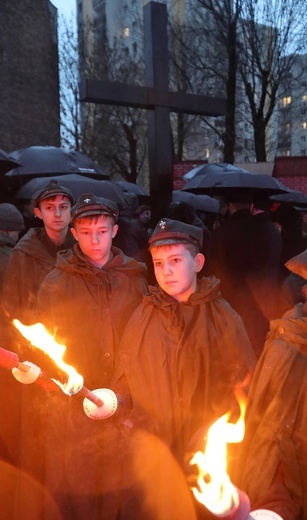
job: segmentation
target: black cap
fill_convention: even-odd
[[[100,197],[95,197],[92,193],[88,193],[81,196],[76,203],[71,209],[71,216],[72,222],[77,219],[93,215],[106,215],[110,216],[114,218],[115,222],[117,221],[119,211],[116,203],[107,199]]]
[[[62,195],[68,197],[73,204],[74,200],[71,191],[67,188],[58,184],[56,180],[53,179],[47,183],[44,187],[39,189],[36,193],[33,194],[32,199],[34,206],[38,206],[39,202],[47,198],[54,197],[58,195]]]
[[[203,241],[203,230],[199,227],[187,224],[180,221],[174,220],[167,218],[163,218],[157,224],[149,240],[149,248],[160,245],[184,243],[191,243],[199,246],[200,251],[202,249]]]

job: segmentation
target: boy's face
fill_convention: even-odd
[[[194,258],[184,244],[173,244],[171,245],[152,247],[151,251],[155,275],[159,286],[168,294],[180,302],[187,301],[190,295],[196,291],[197,285],[197,274],[202,268],[204,264],[204,257],[200,252]]]
[[[110,252],[112,244],[112,240],[115,236],[119,226],[114,224],[113,219],[105,215],[99,215],[94,217],[85,217],[76,220],[74,226],[71,230],[75,238],[79,243],[80,248],[84,254],[93,265],[99,268],[103,267],[107,263],[110,258]]]
[[[45,228],[50,230],[54,232],[60,232],[64,230],[69,226],[70,220],[70,214],[71,202],[69,198],[63,195],[58,195],[49,199],[40,200],[39,207],[34,208],[34,212],[37,217],[43,220]]]

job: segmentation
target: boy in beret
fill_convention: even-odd
[[[34,312],[37,294],[42,281],[45,277],[54,267],[57,253],[62,250],[72,247],[75,241],[69,230],[70,218],[70,211],[73,201],[73,196],[67,188],[59,185],[56,180],[50,180],[46,185],[33,195],[32,201],[36,217],[43,221],[44,226],[30,229],[19,241],[15,247],[9,262],[4,279],[3,294],[3,308],[10,320],[16,318],[26,325],[34,324]]]
[[[186,451],[194,451],[200,439],[202,448],[204,434],[211,423],[228,411],[238,412],[238,406],[234,398],[234,386],[242,384],[248,373],[254,369],[255,357],[241,318],[221,296],[218,279],[214,277],[197,279],[205,260],[202,250],[202,229],[172,219],[164,218],[158,222],[149,241],[149,246],[158,285],[149,288],[150,293],[135,311],[130,319],[121,342],[120,353],[120,365],[114,378],[112,388],[131,402],[130,420],[133,426],[128,437],[125,469],[127,486],[127,501],[123,507],[127,511],[135,511],[130,518],[160,518],[157,512],[165,484],[168,486],[168,504],[164,504],[164,518],[168,509],[174,512],[172,518],[194,518],[179,508],[183,505],[182,497],[172,486],[173,473],[168,473],[170,466],[165,447],[160,453],[162,443],[183,467]],[[143,471],[138,467],[139,453],[144,447],[138,436],[140,430],[150,435],[147,463],[149,467],[155,467],[153,473],[142,482]],[[149,510],[150,492],[144,484],[150,480],[157,499],[153,507],[155,512],[152,517]],[[149,463],[149,457],[157,463]],[[162,464],[158,463],[162,456]],[[147,465],[144,459],[142,465]]]
[[[93,388],[109,384],[117,352],[117,346],[129,317],[134,309],[141,301],[143,295],[147,290],[145,265],[125,255],[119,249],[112,247],[112,241],[117,232],[118,209],[115,202],[89,194],[84,194],[71,209],[71,231],[76,241],[73,248],[58,255],[55,268],[45,279],[39,291],[36,316],[52,333],[56,329],[56,339],[64,342],[67,347],[66,361],[84,376],[87,386]]]
[[[44,279],[39,292],[36,311],[37,320],[44,324],[57,341],[66,346],[65,362],[74,367],[84,378],[84,385],[92,390],[109,386],[112,377],[120,339],[125,326],[133,311],[140,303],[147,289],[145,265],[127,256],[119,249],[112,246],[112,241],[117,232],[118,207],[114,202],[88,194],[81,196],[71,210],[71,231],[77,242],[72,249],[58,254],[56,266]],[[46,465],[44,485],[50,490],[57,500],[65,519],[112,519],[116,512],[116,495],[119,486],[113,482],[113,467],[120,465],[117,427],[110,422],[106,428],[102,428],[101,422],[88,419],[83,410],[83,398],[77,395],[70,399],[60,391],[46,397],[49,405],[45,455]]]

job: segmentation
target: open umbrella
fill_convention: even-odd
[[[4,174],[13,168],[14,168],[21,165],[7,153],[4,150],[0,149],[0,174]]]
[[[122,188],[124,192],[142,196],[149,196],[149,194],[147,190],[137,184],[131,182],[125,181],[116,181],[117,184]]]
[[[271,196],[270,199],[274,201],[284,202],[290,205],[303,208],[307,208],[307,195],[302,192],[295,190],[289,189],[288,187],[288,191],[287,193],[283,193]]]
[[[197,174],[212,173],[227,173],[240,170],[249,173],[248,170],[243,169],[235,166],[229,163],[209,163],[207,164],[202,164],[195,167],[191,170],[186,173],[183,177],[187,180],[194,178]]]
[[[80,152],[73,150],[52,146],[32,146],[14,151],[9,155],[16,161],[22,165],[12,169],[6,173],[6,177],[21,177],[26,179],[38,176],[46,176],[61,175],[69,173],[74,173],[89,176],[97,177],[103,179],[107,179],[110,177],[97,164],[88,157]]]
[[[246,170],[239,168],[233,166],[229,171],[223,169],[223,164],[222,167],[217,171],[202,173],[204,170],[200,169],[196,175],[191,179],[187,183],[183,190],[195,193],[202,193],[212,195],[228,195],[232,193],[241,193],[248,192],[254,195],[259,193],[270,195],[288,192],[287,188],[278,180],[268,175],[262,174],[251,173]],[[203,168],[207,166],[219,166],[217,165],[204,165]]]
[[[88,193],[92,193],[97,196],[103,197],[113,201],[125,207],[126,203],[124,193],[116,183],[111,181],[88,178],[77,174],[66,174],[68,175],[54,176],[51,178],[54,179],[61,185],[70,189],[76,201],[81,195]],[[30,200],[35,192],[44,187],[51,179],[44,177],[35,177],[22,186],[15,195],[15,199],[20,200]]]
[[[219,201],[213,198],[208,195],[195,194],[191,192],[179,190],[172,191],[172,198],[173,202],[184,202],[190,205],[196,210],[213,213],[219,213],[220,204]]]

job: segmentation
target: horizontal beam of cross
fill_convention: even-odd
[[[110,105],[126,106],[151,110],[158,106],[167,108],[172,112],[210,116],[217,116],[225,114],[225,99],[221,98],[187,93],[182,92],[166,91],[159,90],[155,88],[117,83],[112,83],[95,80],[84,79],[80,84],[80,100],[84,102],[89,102]]]

